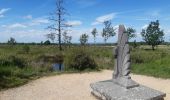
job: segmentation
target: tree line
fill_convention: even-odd
[[[68,35],[66,28],[68,27],[72,27],[71,25],[67,25],[66,22],[65,15],[67,14],[66,10],[64,6],[64,0],[57,0],[56,3],[56,9],[54,13],[53,13],[51,18],[49,19],[54,23],[56,23],[48,27],[52,32],[46,36],[53,41],[54,41],[56,35],[58,37],[59,49],[62,50],[62,33],[63,35],[63,43],[67,44],[71,44],[72,37]],[[164,37],[164,31],[160,29],[159,21],[157,19],[156,21],[150,22],[150,23],[146,29],[142,29],[141,35],[143,39],[147,44],[152,46],[152,49],[155,50],[155,46],[158,45],[164,41],[163,35]],[[103,38],[105,43],[106,43],[108,39],[114,36],[115,36],[116,33],[114,27],[113,28],[111,20],[107,20],[103,22],[104,26],[104,28],[102,30],[101,35]],[[130,27],[126,29],[125,33],[128,34],[129,39],[137,37],[136,36],[136,30]],[[90,36],[86,33],[85,33],[81,35],[79,40],[80,40],[81,45],[86,45],[88,41],[89,37]],[[96,37],[98,34],[98,32],[96,28],[94,28],[91,33],[94,39],[94,45],[96,42]]]
[[[62,45],[69,45],[71,44],[72,36],[68,35],[68,27],[72,27],[72,25],[67,24],[66,21],[65,16],[68,15],[64,6],[64,0],[57,0],[56,3],[56,8],[54,12],[50,15],[49,19],[51,23],[51,25],[47,27],[50,31],[50,33],[46,35],[44,36],[46,36],[48,40],[43,43],[45,44],[49,44],[51,43],[50,40],[55,44],[55,39],[57,38],[58,43],[59,47],[59,50],[62,51]],[[154,21],[150,22],[146,29],[142,29],[141,33],[140,33],[143,39],[147,44],[152,46],[152,50],[155,50],[155,46],[156,46],[164,42],[164,31],[160,29],[160,27],[159,20]],[[103,22],[104,28],[103,28],[101,33],[100,33],[103,38],[105,44],[106,44],[108,39],[116,35],[116,33],[111,20],[107,20]],[[126,29],[127,30],[123,33],[128,34],[128,36],[129,40],[136,37],[136,30],[130,27]],[[85,46],[88,42],[89,36],[87,33],[85,33],[81,35],[79,40],[81,44],[81,45]],[[92,35],[94,40],[94,44],[96,44],[97,35],[99,35],[97,28],[94,28],[91,32]],[[8,41],[9,44],[15,44],[16,42],[14,38],[10,38]],[[136,42],[136,41],[137,40],[133,41]]]

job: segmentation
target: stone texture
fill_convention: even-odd
[[[103,100],[163,100],[163,97],[167,96],[166,95],[166,94],[150,88],[140,85],[137,87],[132,88],[128,89],[127,89],[116,84],[111,80],[106,80],[108,81],[103,81],[95,83],[90,85],[93,91],[92,90],[92,94],[93,94]]]
[[[129,74],[130,74],[130,63],[131,65],[130,58],[130,52],[128,42],[128,35],[124,32],[126,31],[123,25],[120,25],[119,27],[118,42],[117,46],[115,50],[115,63],[113,77],[113,82],[116,82],[114,83],[122,86],[126,88],[132,88],[138,86],[139,86],[139,84],[132,80]]]

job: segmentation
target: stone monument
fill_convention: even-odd
[[[125,34],[125,29],[123,25],[121,25],[119,26],[118,37],[118,42],[117,46],[115,50],[115,63],[113,77],[111,80],[108,80],[90,84],[92,91],[91,93],[96,96],[100,99],[105,100],[163,100],[163,99],[166,95],[166,94],[161,92],[147,87],[142,85],[140,85],[131,79],[130,75],[129,77],[130,71],[130,52],[128,42],[128,37],[126,33]]]

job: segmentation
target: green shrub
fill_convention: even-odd
[[[22,68],[26,66],[27,64],[23,58],[21,58],[14,56],[9,56],[8,58],[0,59],[0,66],[16,66],[20,68]]]
[[[11,62],[7,60],[3,59],[0,59],[0,66],[6,66],[11,65]]]
[[[12,70],[15,68],[9,67],[4,67],[0,66],[0,77],[7,76],[11,76],[12,72]]]
[[[9,60],[11,60],[11,64],[20,68],[22,68],[26,66],[26,63],[24,59],[22,58],[20,58],[15,56],[11,56],[10,55]]]
[[[24,45],[22,48],[23,53],[27,53],[27,55],[30,51],[30,47],[28,45]]]
[[[43,43],[46,45],[50,45],[52,43],[48,40]]]
[[[89,69],[97,69],[97,65],[93,58],[86,52],[82,49],[78,48],[80,49],[75,49],[71,52],[67,53],[65,58],[64,60],[64,64],[66,68],[70,69],[77,70],[81,71]]]

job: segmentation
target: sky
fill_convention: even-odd
[[[102,23],[107,20],[111,20],[114,28],[117,29],[118,25],[122,24],[126,27],[131,27],[137,30],[135,34],[138,36],[134,39],[130,40],[131,41],[137,40],[138,41],[142,41],[142,38],[140,34],[141,30],[146,28],[148,24],[152,21],[160,20],[160,28],[164,30],[165,36],[164,35],[165,41],[170,41],[170,0],[65,0],[64,6],[68,13],[65,18],[68,23],[74,27],[69,28],[69,33],[72,37],[72,43],[79,43],[80,35],[85,33],[89,35],[89,43],[93,43],[93,38],[91,32],[93,28],[97,28],[98,34],[96,41],[101,44],[105,40],[101,36],[101,31],[104,26]],[[15,38],[17,42],[22,42],[26,43],[31,42],[35,42],[39,43],[42,41],[46,41],[47,39],[45,35],[49,33],[49,30],[46,28],[52,23],[48,20],[50,16],[50,13],[55,11],[55,4],[56,0],[0,0],[0,42],[7,42],[11,36],[12,37]],[[117,41],[117,35],[108,40],[107,42],[112,43]],[[57,42],[57,38],[55,41]]]

